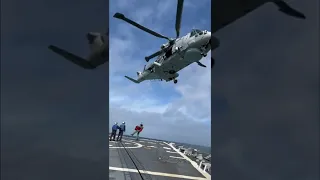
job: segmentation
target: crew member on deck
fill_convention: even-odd
[[[139,135],[140,133],[143,129],[143,125],[141,122],[140,126],[138,125],[135,127],[135,131],[130,135],[132,136],[137,133],[137,137],[136,140],[139,140]]]
[[[117,129],[119,129],[118,123],[116,122],[112,127],[112,132],[110,137],[110,141],[115,141],[115,140]]]
[[[124,122],[120,125],[119,129],[118,138],[117,136],[117,141],[121,141],[123,133],[125,132],[125,122]]]

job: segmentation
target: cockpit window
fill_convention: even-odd
[[[202,31],[198,29],[193,29],[190,34],[190,37],[195,36],[197,34],[202,34]]]
[[[198,34],[202,32],[201,30],[195,29],[196,33],[198,33]]]

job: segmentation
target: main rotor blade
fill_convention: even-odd
[[[181,20],[183,10],[183,6],[184,0],[178,0],[177,7],[176,18],[176,22],[175,26],[176,30],[176,38],[178,38],[180,34]]]
[[[122,14],[120,13],[115,13],[113,17],[123,20],[132,25],[140,29],[153,35],[157,37],[162,38],[169,40],[171,39],[167,37],[162,35],[147,28],[127,18]]]
[[[163,51],[164,50],[160,50],[158,51],[153,54],[149,56],[145,57],[145,59],[147,62],[151,59],[155,57],[160,55]]]

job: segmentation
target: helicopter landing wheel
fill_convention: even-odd
[[[174,81],[174,85],[175,84],[179,81],[175,79]]]

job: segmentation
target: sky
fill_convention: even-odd
[[[161,45],[168,41],[155,37],[121,20],[113,18],[114,13],[119,12],[149,28],[166,36],[175,37],[175,22],[177,2],[170,0],[158,0],[152,1],[144,0],[134,1],[130,2],[121,0],[110,3],[109,19],[110,37],[110,63],[109,80],[110,115],[109,128],[116,122],[122,123],[125,120],[127,127],[127,134],[132,133],[134,127],[142,122],[144,125],[144,130],[140,135],[144,137],[154,138],[200,145],[210,146],[211,140],[211,83],[210,54],[200,61],[210,68],[204,68],[199,66],[195,63],[187,67],[179,72],[178,83],[159,81],[146,81],[139,84],[136,84],[123,77],[126,75],[137,79],[136,71],[143,71],[143,66],[148,63],[143,58],[159,50]],[[187,0],[184,4],[181,26],[180,37],[185,35],[195,28],[203,30],[210,30],[211,25],[210,18],[211,12],[210,7],[211,1],[205,0],[199,4],[191,0]],[[148,62],[152,63],[155,59]]]
[[[117,19],[109,18],[116,23],[123,23],[123,28],[132,34],[123,35],[123,39],[129,40],[128,36],[140,36],[145,38],[139,41],[153,41],[150,52],[143,51],[133,59],[135,67],[120,63],[130,53],[125,53],[110,64],[110,73],[108,63],[93,71],[86,71],[61,58],[47,49],[47,45],[51,43],[62,47],[83,56],[89,53],[85,34],[90,31],[105,32],[108,24],[108,2],[100,0],[88,1],[69,1],[67,5],[63,0],[48,1],[32,0],[28,1],[16,0],[1,0],[1,7],[1,180],[22,179],[42,180],[47,179],[108,179],[108,140],[109,95],[108,90],[109,78],[108,74],[116,74],[120,69],[111,70],[119,62],[125,72],[119,72],[119,80],[110,77],[110,86],[121,85],[121,81],[128,83],[121,76],[126,75],[134,77],[137,70],[141,70],[144,64],[143,57],[157,49],[164,42],[133,28]],[[319,34],[319,2],[315,0],[297,0],[290,3],[303,12],[308,18],[304,21],[293,19],[282,14],[271,4],[260,8],[215,34],[221,40],[221,46],[212,53],[216,61],[216,65],[211,74],[211,126],[212,168],[213,172],[212,179],[309,180],[319,179],[319,61]],[[183,96],[174,93],[178,87],[191,82],[195,75],[188,80],[187,68],[181,74],[178,84],[153,82],[155,87],[172,90],[160,92],[178,96],[178,101]],[[172,27],[172,31],[161,26],[145,24],[168,36],[174,36],[174,20],[168,20]],[[147,126],[144,133],[148,133],[150,118],[155,118],[154,113],[149,113],[150,117],[147,121],[141,115],[137,122],[142,122]],[[113,112],[110,94],[110,115],[120,112],[130,114],[117,106]],[[130,88],[130,93],[137,96],[134,84],[128,84],[122,91]],[[207,71],[203,68],[190,66],[191,71]],[[195,9],[186,7],[183,13],[193,13]],[[149,86],[141,91],[147,91],[151,87],[147,83],[139,85]],[[197,78],[198,85],[206,79]],[[205,89],[198,88],[200,96]],[[129,16],[132,11],[122,11]],[[114,121],[124,121],[117,116]],[[180,123],[182,128],[186,123],[192,120]],[[202,60],[205,65],[210,63],[206,60]],[[196,106],[201,106],[201,102],[196,102]],[[183,19],[182,28],[187,21]],[[189,31],[182,29],[182,34]],[[124,9],[126,3],[121,1]],[[197,128],[203,128],[199,123]]]

